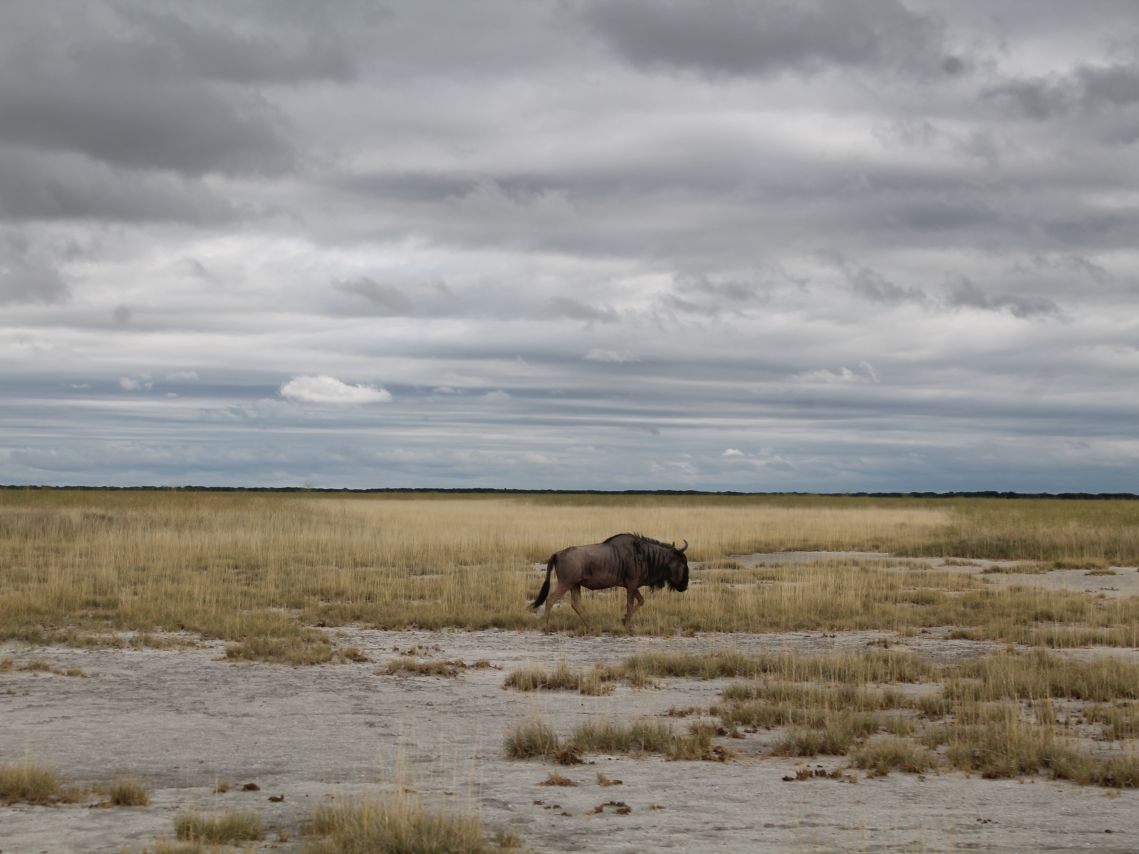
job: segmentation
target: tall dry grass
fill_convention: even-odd
[[[527,607],[543,578],[533,567],[565,545],[597,541],[624,529],[689,542],[692,560],[714,560],[729,554],[797,548],[936,553],[947,549],[1036,559],[1139,556],[1139,502],[986,502],[798,497],[638,496],[335,495],[177,492],[0,491],[0,637],[79,643],[112,642],[124,632],[180,632],[229,641],[229,657],[301,664],[335,660],[338,652],[316,625],[523,628],[535,625]],[[974,577],[912,568],[898,572],[897,561],[831,561],[743,570],[722,561],[697,574],[686,595],[655,594],[637,617],[640,632],[895,629],[954,624],[984,636],[1060,645],[1083,642],[1135,643],[1139,635],[1139,606],[1132,600],[1097,602],[1081,594],[1017,589],[993,590]],[[601,630],[620,630],[618,593],[590,595],[585,605]],[[555,613],[555,627],[576,627],[575,614]]]

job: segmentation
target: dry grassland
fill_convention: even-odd
[[[1139,607],[1133,599],[1097,601],[1078,593],[1022,588],[995,589],[973,576],[885,559],[817,562],[805,565],[744,569],[724,558],[729,554],[790,549],[865,550],[1079,562],[1135,562],[1139,555],[1139,502],[863,499],[811,497],[629,496],[355,496],[130,492],[0,491],[0,558],[6,595],[0,601],[0,637],[75,644],[172,643],[170,632],[230,641],[229,657],[300,664],[334,661],[344,655],[317,626],[528,628],[536,624],[526,607],[543,577],[532,567],[566,544],[595,542],[621,529],[691,541],[690,558],[710,562],[686,595],[655,595],[638,617],[638,632],[829,630],[873,628],[903,631],[938,625],[958,626],[965,635],[1056,646],[1096,643],[1135,645],[1139,640]],[[616,594],[602,594],[586,602],[601,631],[619,631]],[[576,629],[575,615],[556,612],[556,627]]]

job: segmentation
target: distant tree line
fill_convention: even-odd
[[[1087,493],[1083,492],[1039,493],[1026,493],[1006,491],[890,492],[850,492],[840,493],[782,492],[646,489],[609,490],[597,489],[523,489],[476,487],[454,488],[375,488],[263,487],[213,486],[63,486],[0,484],[0,490],[73,491],[210,492],[374,494],[443,494],[518,495],[618,495],[641,496],[747,496],[765,497],[798,496],[881,498],[987,498],[1020,499],[1111,500],[1137,500],[1139,495],[1132,493]]]

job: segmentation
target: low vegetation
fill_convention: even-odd
[[[728,757],[727,751],[715,748],[712,742],[713,728],[699,725],[690,726],[686,732],[676,732],[668,723],[639,720],[629,724],[612,721],[597,722],[591,721],[580,724],[569,739],[561,739],[545,722],[530,722],[517,726],[508,734],[505,745],[506,754],[512,758],[550,758],[564,764],[576,764],[583,753],[618,754],[659,754],[673,760],[723,760]]]
[[[149,795],[145,787],[140,781],[130,778],[119,778],[114,780],[109,788],[108,796],[111,804],[117,806],[147,806],[150,802]]]
[[[204,815],[193,812],[184,812],[174,819],[175,836],[181,840],[211,844],[229,844],[246,841],[254,841],[262,839],[264,834],[260,819],[255,813],[242,811],[224,813],[220,815]]]
[[[387,675],[425,675],[449,677],[455,677],[468,668],[466,663],[461,660],[445,660],[441,659],[427,660],[419,660],[411,656],[401,656],[390,661],[383,672]]]
[[[1133,599],[1096,600],[1081,593],[991,586],[978,576],[891,558],[833,559],[789,566],[747,566],[727,555],[789,548],[884,551],[905,554],[1009,559],[1045,565],[1100,569],[1139,562],[1139,502],[975,499],[940,500],[806,496],[504,496],[362,495],[4,490],[0,494],[0,565],[5,567],[5,596],[0,603],[0,637],[80,645],[185,643],[186,636],[227,641],[227,658],[293,664],[320,664],[353,659],[318,626],[531,628],[535,620],[526,608],[542,578],[532,567],[566,544],[598,541],[621,528],[689,539],[692,559],[706,562],[685,595],[656,594],[638,615],[637,631],[656,635],[690,631],[915,630],[932,626],[957,626],[968,636],[1048,646],[1139,645],[1139,602]],[[601,631],[621,631],[619,593],[589,595],[590,616]],[[576,629],[576,615],[563,608],[555,613],[555,627]]]
[[[309,835],[320,838],[310,840],[303,849],[306,854],[427,854],[450,852],[457,854],[481,854],[518,848],[518,840],[510,835],[500,835],[492,841],[476,816],[470,812],[433,810],[426,808],[418,798],[404,794],[382,798],[346,802],[318,807],[307,830]]]
[[[17,661],[11,658],[0,659],[0,673],[18,672],[39,673],[47,673],[71,677],[82,677],[86,675],[81,669],[76,667],[60,668],[46,661],[38,659],[27,661]]]
[[[14,764],[0,765],[0,802],[11,804],[19,802],[41,805],[56,803],[70,798],[57,773],[50,769],[30,761],[23,761]]]
[[[584,672],[571,669],[563,660],[553,671],[547,671],[540,668],[527,668],[510,672],[504,682],[503,687],[522,691],[553,690],[575,691],[581,694],[595,696],[610,693],[613,689],[613,685],[603,680],[604,670],[599,668]]]

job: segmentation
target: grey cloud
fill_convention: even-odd
[[[55,261],[42,250],[34,246],[20,233],[0,232],[0,304],[39,303],[51,303],[61,301],[69,295],[69,288]]]
[[[202,67],[171,66],[172,45],[153,42],[153,36],[134,33],[106,8],[93,5],[80,7],[48,24],[23,11],[0,39],[0,142],[40,149],[77,152],[105,162],[130,168],[170,170],[196,176],[209,173],[264,174],[286,169],[294,158],[282,113],[257,90],[214,82]]]
[[[333,179],[331,183],[338,188],[351,192],[367,194],[383,199],[411,202],[437,202],[469,195],[477,189],[479,181],[460,175],[442,174],[421,172],[403,173],[381,173],[366,174],[344,174]]]
[[[306,33],[292,49],[279,40],[261,33],[243,34],[208,21],[195,21],[146,7],[123,7],[123,16],[144,33],[144,38],[114,47],[100,56],[100,61],[114,65],[125,62],[141,72],[167,67],[198,77],[244,84],[261,83],[296,83],[318,80],[349,81],[355,74],[354,62],[337,36],[329,31]],[[194,7],[180,6],[178,11],[185,12]]]
[[[840,259],[837,263],[854,292],[865,299],[884,304],[896,304],[907,303],[928,304],[929,295],[919,287],[897,285],[879,272],[873,269],[852,264]]]
[[[1139,63],[1118,63],[1110,65],[1082,65],[1069,73],[1030,78],[1017,78],[1002,82],[987,89],[984,94],[986,98],[1011,106],[1028,118],[1040,121],[1073,115],[1078,112],[1091,112],[1130,107],[1139,103]]]
[[[711,75],[762,75],[790,71],[809,74],[828,68],[899,69],[928,73],[934,69],[953,76],[965,69],[959,58],[945,55],[940,28],[935,20],[915,13],[895,0],[850,0],[840,3],[789,3],[749,0],[712,4],[639,0],[588,3],[580,10],[584,20],[620,54],[634,64],[688,69]]]
[[[210,173],[264,173],[285,170],[293,158],[278,112],[258,95],[224,94],[208,85],[186,82],[157,85],[143,78],[109,81],[62,74],[22,80],[9,69],[0,83],[0,141],[34,147],[79,152],[105,162],[131,168],[170,170],[190,175]]]
[[[994,311],[1006,310],[1017,317],[1024,319],[1042,316],[1055,316],[1060,314],[1060,307],[1051,299],[1035,296],[988,294],[967,278],[963,278],[947,287],[947,304],[954,307],[963,307]]]
[[[173,175],[157,173],[137,173],[110,167],[81,156],[59,153],[38,153],[22,149],[0,149],[0,219],[87,219],[132,222],[172,221],[204,224],[229,222],[242,215],[235,205],[197,183]]]
[[[605,323],[616,322],[619,318],[618,313],[611,307],[595,307],[571,298],[558,296],[549,301],[554,315],[571,319]]]
[[[334,285],[339,291],[360,297],[367,301],[378,314],[393,316],[410,314],[413,308],[411,300],[398,288],[392,285],[379,283],[367,277],[360,277],[350,280],[335,282]]]

